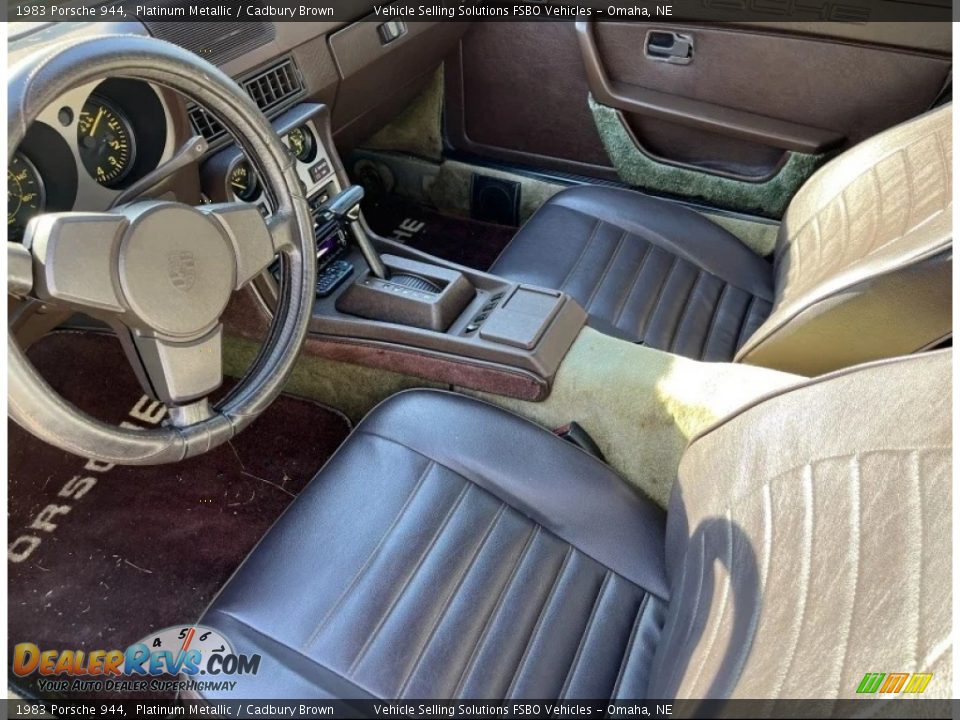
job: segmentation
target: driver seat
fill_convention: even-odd
[[[209,700],[293,698],[756,698],[853,697],[866,672],[934,673],[922,697],[949,697],[951,690],[951,354],[949,350],[873,363],[815,379],[747,406],[695,438],[684,454],[667,513],[636,493],[607,466],[556,436],[512,414],[473,399],[438,391],[411,391],[392,397],[370,414],[259,544],[200,620],[223,633],[237,652],[261,654],[259,673],[233,677],[235,689],[205,696]]]

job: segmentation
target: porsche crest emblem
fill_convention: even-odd
[[[167,256],[168,262],[167,270],[169,279],[174,287],[183,292],[187,292],[191,290],[195,283],[197,274],[196,269],[196,263],[193,253],[189,251],[172,252]]]

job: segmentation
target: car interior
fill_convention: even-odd
[[[528,22],[385,20],[370,2],[352,2],[349,19],[326,22],[140,20],[10,23],[8,42],[8,659],[21,645],[86,651],[120,649],[178,626],[209,629],[260,666],[225,683],[167,691],[78,689],[13,663],[8,669],[9,696],[30,699],[409,699],[861,699],[867,672],[931,674],[923,690],[889,691],[888,697],[952,697],[952,23],[597,21]]]

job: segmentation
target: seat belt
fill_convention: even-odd
[[[579,424],[575,421],[572,421],[552,431],[555,435],[573,444],[602,462],[606,463],[605,458],[599,447],[586,430]]]

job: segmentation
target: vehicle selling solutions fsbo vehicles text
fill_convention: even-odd
[[[398,17],[413,19],[419,18],[502,17],[528,18],[533,17],[568,18],[589,17],[594,14],[593,8],[582,6],[560,6],[525,4],[506,6],[461,5],[454,7],[438,5],[413,5],[395,4],[395,5],[374,6],[374,14],[379,16]]]

